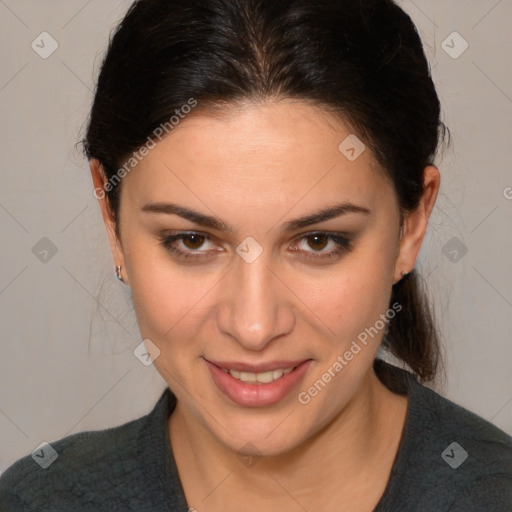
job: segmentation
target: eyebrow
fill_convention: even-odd
[[[145,212],[166,214],[179,216],[192,222],[207,228],[225,232],[234,233],[235,231],[231,226],[218,218],[172,203],[155,202],[144,205],[141,210]],[[311,214],[286,222],[281,229],[284,231],[292,231],[335,218],[345,214],[354,213],[370,215],[372,211],[365,207],[348,202],[343,202],[320,210]]]

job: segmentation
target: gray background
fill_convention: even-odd
[[[0,365],[0,471],[44,441],[50,442],[72,433],[118,425],[150,411],[166,384],[153,367],[144,367],[132,352],[141,341],[130,300],[129,289],[115,279],[110,253],[87,164],[76,144],[83,134],[95,77],[111,30],[131,3],[107,0],[0,0],[0,33],[1,45],[0,96],[2,134],[0,206],[1,246],[0,295],[1,354]],[[446,349],[446,379],[436,389],[512,434],[512,346],[509,342],[512,325],[512,179],[510,154],[512,126],[512,69],[510,65],[512,5],[511,0],[401,0],[400,5],[413,17],[423,39],[444,109],[444,120],[451,130],[454,143],[437,162],[442,174],[441,190],[418,264],[434,298]],[[50,50],[50,40],[38,36],[45,30],[58,42],[58,49],[45,60],[30,46],[34,40],[40,52]],[[463,42],[451,35],[456,30],[470,46],[459,56]]]

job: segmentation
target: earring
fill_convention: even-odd
[[[124,282],[124,281],[123,277],[121,273],[121,268],[123,268],[119,265],[118,265],[115,267],[116,271],[116,275],[118,279],[122,282]]]

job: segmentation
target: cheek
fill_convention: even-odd
[[[142,338],[151,340],[160,350],[159,356],[154,360],[154,366],[171,387],[178,389],[182,387],[188,376],[201,373],[202,363],[198,356],[202,353],[202,342],[201,331],[208,322],[207,317],[211,307],[207,299],[212,297],[211,292],[213,285],[172,270],[168,265],[163,264],[160,268],[156,265],[144,265],[145,271],[134,270],[130,281],[137,320]],[[195,393],[199,398],[204,393],[201,389],[195,389]]]
[[[142,336],[170,350],[175,339],[190,348],[195,339],[202,339],[198,334],[207,327],[214,329],[216,307],[224,294],[233,295],[226,287],[237,287],[230,275],[224,276],[226,269],[200,271],[198,267],[177,265],[154,240],[141,241],[143,237],[134,237],[125,242],[126,263],[137,319]],[[279,274],[290,290],[284,293],[288,294],[287,307],[292,307],[300,318],[298,324],[308,324],[318,335],[330,338],[339,345],[341,339],[347,344],[366,328],[371,326],[387,308],[391,289],[388,285],[389,275],[392,270],[392,251],[375,238],[369,237],[372,241],[360,245],[354,253],[348,254],[337,264],[312,271],[290,266],[281,267]]]
[[[198,318],[205,313],[205,300],[215,288],[215,282],[205,274],[200,278],[191,270],[187,270],[178,266],[170,261],[165,252],[152,241],[149,249],[141,251],[139,243],[136,251],[127,251],[126,263],[129,276],[135,311],[142,336],[150,339],[154,338],[158,344],[169,343],[179,332],[181,340],[192,335],[190,331],[200,325]]]
[[[392,259],[386,257],[385,252],[377,253],[369,250],[365,251],[361,250],[356,257],[350,256],[338,266],[327,272],[313,276],[306,276],[297,274],[295,289],[298,296],[307,306],[316,318],[324,325],[323,330],[338,341],[352,339],[366,328],[374,324],[381,314],[387,310],[391,293],[390,280],[392,269]]]
[[[179,332],[181,338],[188,338],[202,322],[198,321],[206,314],[204,298],[211,292],[212,285],[208,282],[195,280],[182,275],[157,272],[153,274],[149,271],[144,273],[140,280],[133,279],[132,290],[134,304],[142,334],[154,337],[163,343],[172,340]]]

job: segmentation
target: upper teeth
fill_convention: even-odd
[[[244,382],[252,382],[269,383],[280,378],[293,370],[293,367],[285,369],[279,369],[271,371],[260,373],[241,372],[236,370],[222,369],[233,377]]]

